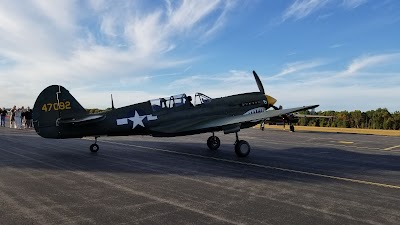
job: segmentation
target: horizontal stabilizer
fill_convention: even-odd
[[[84,115],[86,116],[76,118],[63,120],[64,119],[59,120],[58,123],[61,124],[66,124],[81,125],[98,122],[103,120],[107,117],[104,115]]]

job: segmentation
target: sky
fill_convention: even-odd
[[[256,70],[261,79],[267,94],[273,96],[285,108],[316,104],[321,104],[317,110],[371,110],[379,108],[387,108],[392,112],[400,110],[400,1],[396,0],[213,0],[118,0],[59,0],[55,1],[39,0],[0,0],[0,107],[33,106],[37,96],[45,87],[56,84],[64,86],[85,108],[107,108],[111,106],[110,94],[113,95],[115,107],[121,107],[153,99],[184,93],[191,95],[200,92],[214,98],[241,93],[259,91],[251,71]]]

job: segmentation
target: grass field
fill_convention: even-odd
[[[345,133],[367,134],[375,135],[392,136],[399,136],[400,138],[400,130],[388,130],[368,129],[348,128],[343,128],[323,127],[299,126],[295,126],[295,130],[298,131],[307,131],[324,132]],[[274,129],[283,130],[283,125],[265,125],[265,129]],[[289,131],[289,127],[287,124],[285,129]],[[259,128],[259,124],[255,127]]]

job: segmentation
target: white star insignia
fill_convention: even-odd
[[[142,115],[144,116],[139,115],[137,111],[135,109],[135,114],[133,117],[117,119],[116,122],[117,125],[127,125],[129,120],[133,122],[133,126],[132,129],[133,129],[139,125],[143,127],[145,127],[144,123],[143,122],[143,121],[146,117],[148,122],[149,121],[157,120],[159,118],[156,116],[151,115],[153,114],[147,115]]]
[[[139,115],[137,111],[135,111],[135,113],[134,117],[131,117],[127,119],[133,122],[133,126],[132,129],[133,129],[138,125],[142,126],[143,127],[144,127],[143,120],[145,117],[146,119],[146,115],[142,116]]]

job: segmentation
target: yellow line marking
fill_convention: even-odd
[[[237,161],[233,160],[219,158],[188,153],[182,152],[178,152],[170,150],[150,147],[121,143],[101,140],[100,142],[125,146],[152,150],[155,151],[173,153],[173,154],[182,155],[200,158],[206,159],[210,159],[218,161],[231,163],[250,166],[267,169],[270,169],[282,171],[294,173],[306,175],[326,178],[344,181],[363,184],[376,186],[383,187],[387,188],[400,189],[400,186],[380,183],[361,180],[349,178],[335,176],[316,173],[297,170],[283,168],[264,165],[257,164],[253,163]]]
[[[345,144],[352,144],[355,142],[345,141],[338,141],[338,143]]]
[[[400,148],[400,145],[396,145],[398,146],[394,146],[383,149],[385,150],[391,150],[396,148]]]

